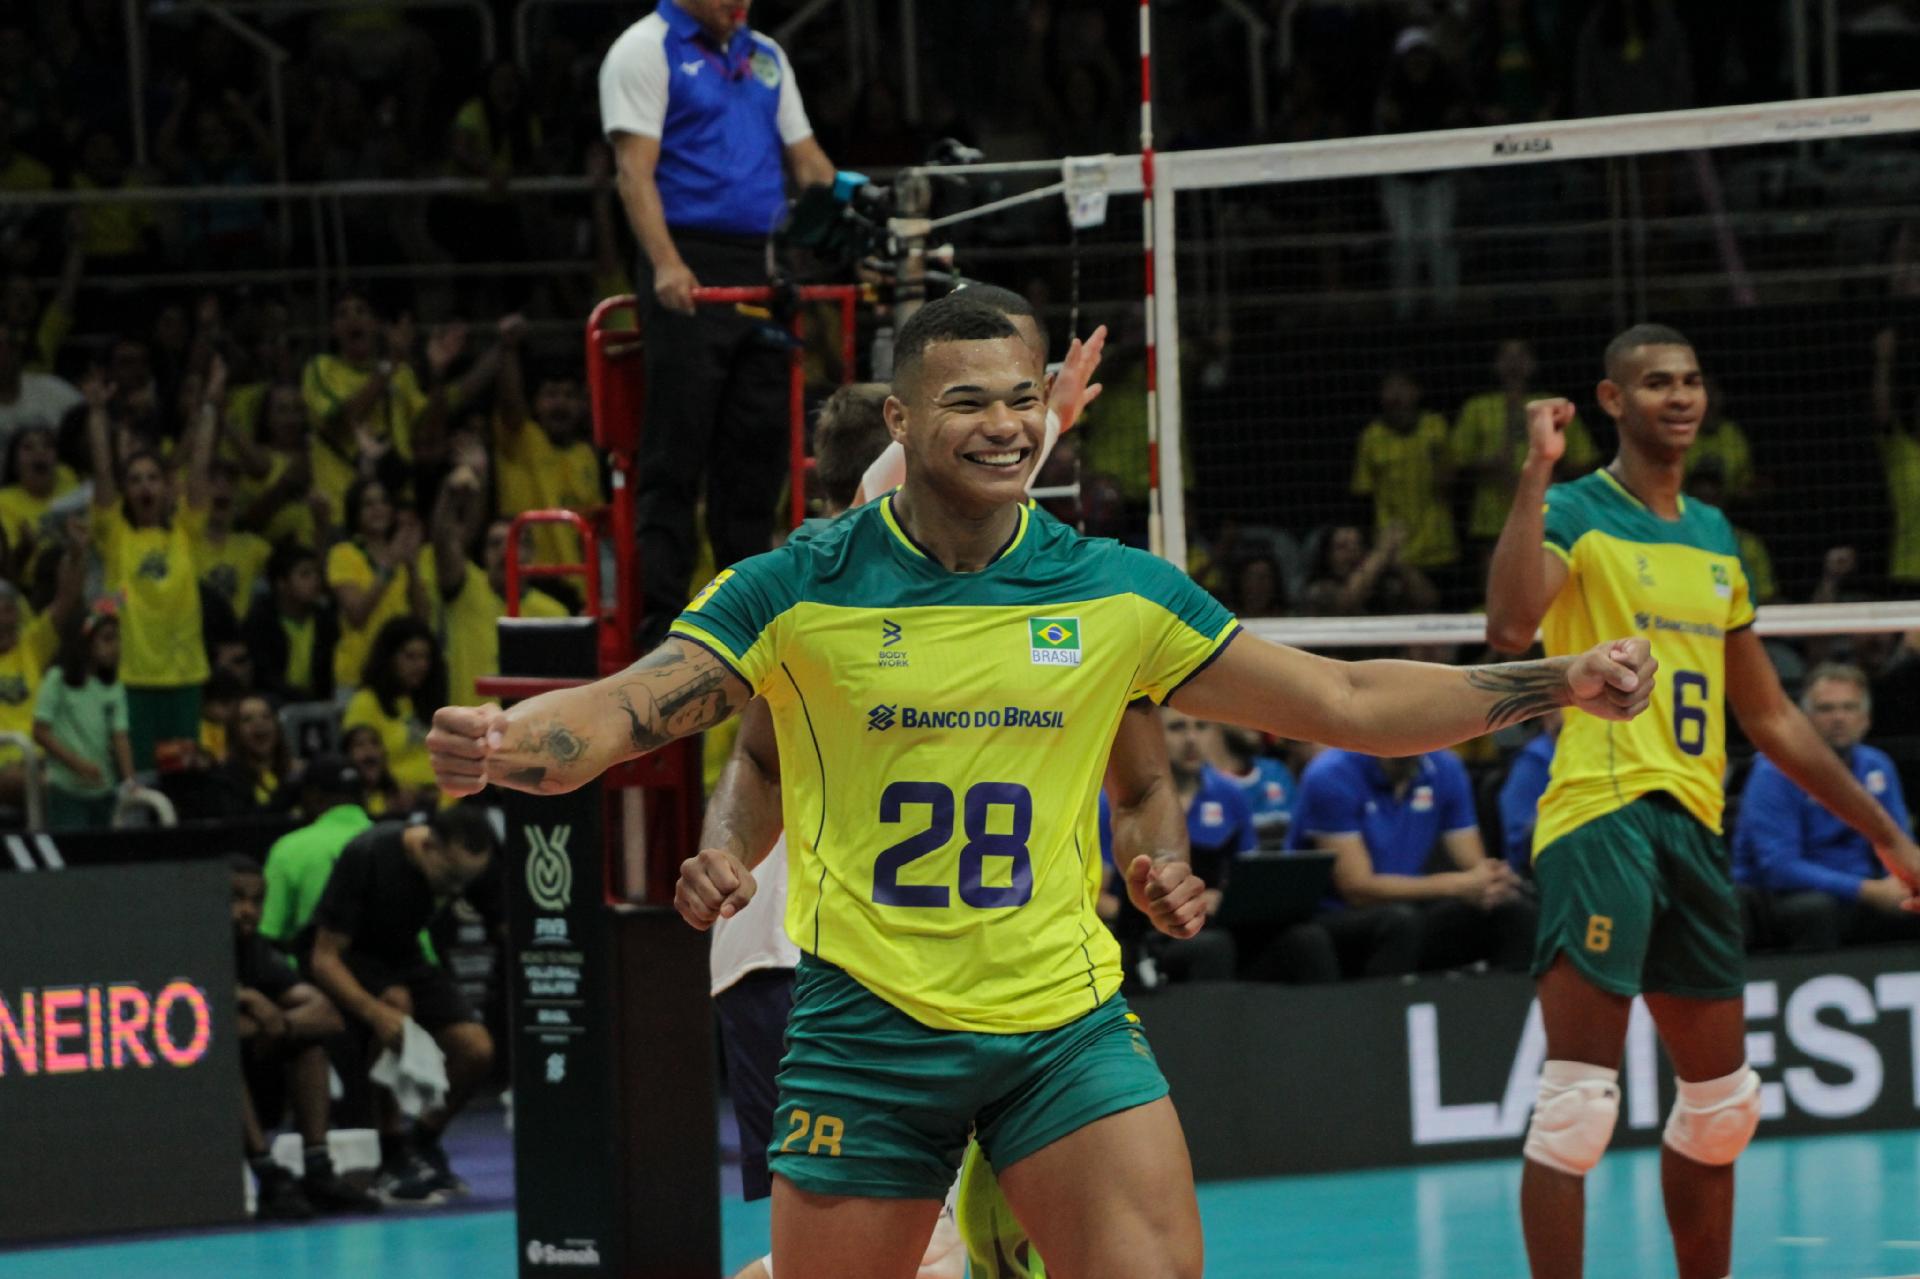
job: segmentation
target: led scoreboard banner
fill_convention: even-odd
[[[8,875],[0,895],[0,1243],[45,1237],[229,1221],[244,1216],[238,1056],[234,1032],[234,969],[227,866],[217,860]]]

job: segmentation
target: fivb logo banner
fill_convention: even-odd
[[[573,875],[567,844],[571,834],[571,825],[562,825],[544,829],[529,824],[526,828],[529,847],[526,874],[528,892],[535,905],[544,910],[561,913],[567,909],[571,898]]]

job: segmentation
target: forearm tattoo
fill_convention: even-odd
[[[589,747],[589,741],[562,723],[555,721],[542,726],[530,726],[530,741],[525,748],[525,752],[563,766],[576,762],[586,754]],[[508,772],[504,779],[506,785],[523,788],[535,788],[543,785],[549,771],[548,765],[527,765]]]
[[[1489,732],[1542,715],[1566,705],[1568,697],[1564,663],[1554,659],[1543,661],[1504,664],[1468,668],[1465,673],[1468,683],[1474,688],[1497,695],[1497,699],[1487,710],[1485,724]]]
[[[716,664],[703,670],[696,668],[683,648],[670,644],[651,655],[632,670],[630,678],[617,687],[616,698],[629,723],[630,744],[634,750],[643,753],[722,721],[737,708],[728,694],[728,673]]]

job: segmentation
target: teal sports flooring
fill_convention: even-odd
[[[1210,1279],[1388,1279],[1491,1279],[1526,1275],[1515,1209],[1519,1168],[1516,1160],[1327,1176],[1209,1184],[1201,1187]],[[507,1211],[441,1211],[326,1225],[235,1230],[0,1253],[0,1279],[509,1279],[516,1274],[513,1219]],[[1873,1279],[1920,1276],[1920,1132],[1760,1141],[1741,1162],[1735,1274],[1763,1279]],[[1657,1150],[1610,1154],[1589,1182],[1589,1279],[1649,1279],[1673,1274],[1661,1215]],[[725,1206],[725,1261],[730,1270],[767,1249],[767,1208],[730,1198]]]

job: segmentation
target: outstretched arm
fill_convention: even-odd
[[[1576,656],[1467,668],[1396,660],[1340,662],[1243,635],[1173,695],[1172,703],[1187,714],[1373,755],[1404,756],[1434,750],[1566,707],[1576,707],[1605,719],[1628,720],[1641,713],[1652,694],[1656,664],[1646,639],[1607,642]]]
[[[1787,777],[1869,841],[1890,872],[1910,888],[1906,909],[1920,911],[1920,849],[1882,804],[1866,791],[1785,692],[1759,638],[1748,627],[1726,636],[1727,698],[1747,737]]]
[[[455,796],[475,794],[490,783],[541,795],[572,791],[614,766],[726,720],[748,702],[752,690],[706,648],[672,635],[662,645],[628,669],[590,684],[543,694],[503,711],[496,707],[445,707],[437,712],[426,743],[441,789]]]

